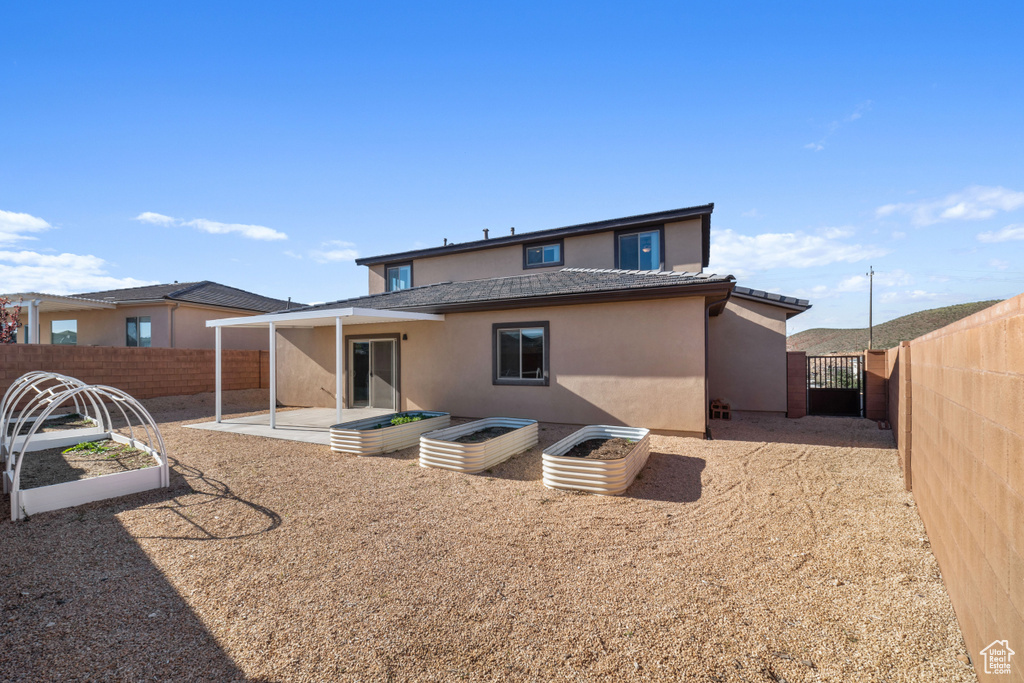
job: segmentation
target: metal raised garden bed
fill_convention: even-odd
[[[420,466],[446,469],[467,473],[478,473],[534,446],[538,441],[538,424],[535,420],[501,417],[492,417],[424,434],[420,438]],[[460,443],[455,440],[478,431],[494,427],[506,427],[514,430],[478,443]]]
[[[355,454],[359,456],[377,455],[396,451],[411,447],[417,444],[422,433],[447,427],[450,423],[450,414],[445,412],[423,411],[405,411],[337,424],[330,427],[331,450],[335,452]],[[398,425],[390,425],[391,420],[397,416],[422,415],[423,419]]]
[[[646,463],[650,454],[649,429],[601,425],[592,425],[583,428],[545,449],[542,455],[543,484],[549,488],[578,490],[603,495],[619,495],[626,490]],[[625,438],[636,442],[626,457],[613,460],[598,460],[563,456],[579,443],[592,439],[606,439]]]

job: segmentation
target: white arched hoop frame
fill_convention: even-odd
[[[164,442],[153,418],[137,400],[122,390],[102,385],[87,385],[76,379],[53,373],[29,373],[15,382],[6,394],[0,408],[0,434],[4,435],[2,449],[4,455],[3,488],[11,494],[11,518],[16,521],[28,515],[169,486],[169,469]],[[36,451],[104,439],[109,439],[149,453],[154,458],[156,466],[23,490],[19,486],[25,455]],[[93,423],[93,427],[40,434],[39,429],[60,409],[70,407]],[[109,406],[114,407],[126,424],[128,436],[115,432]],[[28,401],[16,419],[12,417],[15,406],[28,396]],[[26,425],[30,425],[27,435],[18,436]],[[14,426],[11,438],[6,436],[12,422]]]

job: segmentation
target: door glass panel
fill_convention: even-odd
[[[394,370],[394,341],[388,340],[386,341],[371,341],[371,365],[372,369],[371,386],[371,403],[374,408],[396,409],[395,403]]]
[[[351,407],[368,407],[369,402],[370,350],[369,342],[353,342],[351,368],[353,396],[350,403]]]
[[[500,330],[498,337],[498,376],[506,378],[520,378],[520,335],[519,330]]]
[[[543,350],[544,344],[542,328],[527,328],[521,330],[522,347],[521,378],[536,379],[543,379]]]

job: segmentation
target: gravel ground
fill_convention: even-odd
[[[890,435],[864,419],[745,417],[713,423],[714,442],[653,435],[651,460],[625,496],[611,498],[550,491],[541,485],[541,449],[572,432],[571,426],[541,424],[540,446],[479,476],[418,468],[415,448],[373,459],[334,454],[324,446],[181,428],[181,420],[210,419],[213,398],[206,396],[149,400],[174,459],[173,489],[36,516],[26,523],[0,522],[0,678],[8,680],[160,680],[191,681],[422,680],[971,681],[974,672],[956,659],[965,647],[911,496],[902,490]],[[231,392],[225,412],[262,409],[265,393]]]

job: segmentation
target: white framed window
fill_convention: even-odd
[[[391,292],[412,288],[412,263],[407,263],[390,265],[386,267],[386,291]]]
[[[77,345],[77,320],[65,320],[61,321],[51,321],[51,344],[58,345]]]
[[[549,346],[550,342],[549,325],[548,321],[523,323],[495,323],[492,327],[492,345],[493,351],[492,384],[549,386]]]
[[[131,347],[151,347],[151,320],[150,316],[139,316],[126,318],[126,346]]]
[[[554,242],[546,244],[532,244],[524,245],[524,260],[523,265],[524,269],[533,268],[558,266],[564,264],[564,257],[563,253],[564,245],[562,239]]]
[[[625,270],[661,270],[663,266],[662,254],[663,250],[663,231],[659,228],[651,230],[616,233],[616,254],[617,268]]]

